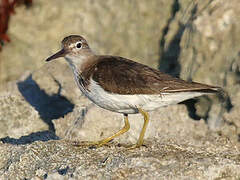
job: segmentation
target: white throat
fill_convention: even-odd
[[[87,57],[85,56],[77,55],[79,56],[72,56],[66,55],[68,56],[65,56],[66,61],[70,64],[69,65],[75,74],[77,71],[77,73],[81,73],[80,70],[81,72],[81,68],[84,62],[85,63],[87,61]]]

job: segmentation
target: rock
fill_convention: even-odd
[[[186,80],[192,80],[204,83],[216,85],[223,87],[228,93],[227,102],[223,105],[217,97],[206,98],[199,101],[188,103],[188,109],[192,118],[199,119],[203,118],[212,130],[219,130],[224,123],[223,114],[230,111],[237,104],[232,104],[232,99],[235,93],[239,91],[238,78],[239,80],[239,48],[238,44],[239,25],[237,20],[239,15],[238,9],[239,5],[238,0],[232,1],[231,5],[223,0],[217,0],[208,4],[203,2],[175,1],[159,1],[155,0],[150,3],[137,1],[131,2],[117,2],[113,3],[109,0],[103,3],[99,2],[91,3],[87,1],[80,2],[76,0],[67,3],[63,0],[58,1],[54,0],[47,3],[43,0],[39,0],[33,4],[33,6],[27,10],[23,7],[18,7],[15,15],[11,17],[9,33],[13,42],[6,45],[0,55],[1,61],[0,81],[16,80],[28,69],[37,71],[44,68],[44,59],[57,50],[63,37],[70,34],[81,34],[85,36],[92,48],[96,50],[100,54],[111,54],[123,56],[151,66],[156,68],[158,65],[160,70],[182,78]],[[37,28],[35,23],[39,21]],[[210,104],[219,104],[213,106]]]
[[[235,0],[229,2],[221,0],[212,1],[208,6],[199,2],[198,6],[190,5],[188,10],[189,1],[153,1],[149,2],[137,1],[130,2],[114,1],[76,1],[52,0],[47,3],[43,0],[35,1],[31,9],[17,8],[16,14],[12,16],[9,31],[12,42],[6,45],[0,55],[1,61],[0,80],[6,82],[0,84],[0,179],[117,179],[121,178],[128,179],[202,179],[239,178],[239,113],[240,108],[239,73],[239,26],[237,22],[239,2]],[[95,149],[82,146],[74,147],[80,141],[94,141],[102,139],[111,135],[123,127],[122,115],[99,108],[83,96],[73,80],[73,75],[65,62],[61,59],[45,64],[44,59],[58,49],[61,39],[70,33],[82,34],[87,38],[92,48],[97,49],[99,54],[110,54],[119,55],[133,59],[156,68],[158,63],[161,70],[188,80],[222,86],[227,93],[225,104],[221,102],[221,97],[208,96],[200,99],[186,102],[187,106],[183,104],[162,108],[150,113],[150,121],[145,138],[144,146],[139,149],[132,150],[126,149],[125,145],[136,143],[143,123],[142,115],[128,115],[131,128],[128,132],[113,140],[109,145]],[[204,11],[200,10],[205,7]]]
[[[2,130],[0,133],[0,137],[9,136],[13,138],[18,138],[22,136],[30,135],[31,133],[42,132],[49,130],[54,133],[55,132],[55,128],[52,121],[59,118],[72,111],[74,107],[73,103],[63,95],[65,90],[62,90],[61,85],[53,76],[48,70],[43,68],[42,71],[40,70],[35,73],[26,73],[19,81],[15,81],[11,82],[5,87],[5,91],[1,92],[0,103],[1,107],[0,112],[0,119]],[[72,76],[68,74],[64,80]],[[71,83],[74,85],[74,81],[70,81]],[[71,88],[70,85],[65,88]],[[34,135],[39,136],[39,133]],[[74,93],[72,90],[70,94]],[[67,66],[63,66],[63,69]]]
[[[112,135],[123,127],[124,123],[122,115],[120,114],[104,110],[94,105],[84,108],[80,107],[76,107],[73,113],[70,113],[63,118],[54,121],[54,125],[56,129],[56,135],[67,140],[78,141],[97,141]],[[161,108],[156,111],[150,113],[150,122],[147,129],[145,137],[147,139],[157,138],[161,139],[162,136],[178,134],[178,136],[186,136],[186,134],[192,135],[191,141],[195,141],[194,137],[201,135],[205,135],[209,132],[206,125],[202,120],[201,122],[193,121],[188,117],[186,109],[183,105],[179,106],[173,106],[165,108]],[[118,137],[114,141],[122,143],[129,143],[134,144],[138,139],[143,123],[143,117],[139,114],[137,115],[129,115],[130,129],[128,132]],[[195,128],[197,125],[197,129]]]
[[[150,2],[139,2],[138,0],[122,2],[122,1],[115,2],[108,0],[103,2],[99,1],[82,1],[74,0],[67,2],[64,0],[54,0],[47,2],[43,0],[34,1],[32,7],[28,9],[24,7],[17,7],[15,16],[11,16],[8,33],[10,35],[12,43],[8,43],[0,54],[1,64],[0,81],[17,80],[27,70],[35,70],[43,66],[45,58],[60,48],[60,42],[66,35],[73,34],[81,34],[89,41],[90,47],[100,54],[113,54],[135,59],[143,63],[157,67],[158,61],[158,39],[161,35],[164,24],[170,14],[171,2],[165,1],[154,0]]]
[[[48,129],[48,125],[41,119],[37,111],[21,97],[16,95],[11,95],[7,94],[5,95],[1,95],[0,100],[0,108],[1,106],[0,115],[0,138],[2,138],[8,136],[12,138],[19,138],[22,136],[28,135],[31,133],[36,132],[43,131]]]
[[[233,177],[240,177],[237,170],[239,167],[239,144],[237,141],[237,135],[234,126],[224,126],[223,134],[211,133],[203,120],[198,121],[194,121],[188,116],[186,106],[182,105],[177,105],[159,109],[150,113],[150,122],[146,132],[145,141],[146,147],[134,150],[128,150],[123,145],[136,143],[143,123],[143,118],[139,115],[129,115],[131,127],[130,131],[121,136],[108,145],[97,149],[90,149],[87,147],[78,147],[72,146],[80,141],[98,140],[113,134],[123,126],[122,118],[120,114],[107,111],[95,106],[80,93],[73,81],[69,80],[71,76],[71,72],[66,69],[66,64],[60,64],[53,65],[60,70],[56,72],[54,68],[46,69],[42,69],[31,74],[26,74],[16,83],[11,83],[4,89],[8,89],[10,94],[6,101],[12,102],[11,95],[21,103],[11,104],[7,104],[16,109],[26,108],[27,107],[36,114],[36,121],[28,135],[25,134],[18,138],[5,137],[1,139],[0,150],[0,179],[13,178],[17,178],[21,179],[26,178],[65,179],[93,178],[97,179],[102,178],[147,178],[151,177],[154,179],[173,177],[181,178],[185,177],[202,179],[217,178],[228,176]],[[34,125],[40,122],[43,122],[44,118],[49,119],[46,122],[48,128],[53,127],[52,131],[40,130]],[[13,119],[22,122],[26,121],[24,114],[20,113],[19,118]],[[235,141],[229,141],[225,134],[231,137],[235,137]],[[238,113],[237,108],[233,113],[233,120]],[[225,118],[230,118],[227,113]]]
[[[209,115],[210,118],[207,119],[208,123],[212,129],[217,129],[220,127],[215,124],[219,124],[219,121],[223,122],[222,118],[225,111],[230,112],[231,108],[235,109],[235,106],[239,106],[237,102],[233,103],[236,94],[240,89],[240,85],[236,83],[239,78],[239,52],[240,46],[238,42],[239,40],[240,27],[237,18],[240,14],[239,10],[240,3],[236,0],[231,2],[231,4],[221,0],[217,0],[207,6],[205,10],[197,16],[197,18],[191,24],[194,29],[192,39],[187,48],[182,48],[180,62],[182,66],[181,73],[181,77],[185,79],[190,79],[195,81],[204,82],[217,85],[224,88],[224,90],[228,92],[229,98],[225,104],[223,110],[215,105],[211,107]],[[213,97],[209,100],[214,104],[217,104]],[[211,113],[211,109],[218,109],[217,116],[215,111]],[[183,40],[182,47],[187,47]],[[187,32],[185,38],[190,35]],[[203,105],[199,107],[205,106]]]
[[[230,111],[235,106],[239,106],[236,104],[232,104],[235,95],[240,89],[239,83],[237,83],[239,76],[239,51],[240,47],[239,42],[239,37],[240,27],[238,22],[240,2],[236,0],[230,2],[232,3],[230,4],[223,0],[215,0],[217,1],[201,2],[202,3],[196,2],[187,3],[186,1],[179,3],[175,2],[176,11],[173,11],[172,15],[165,27],[165,32],[160,40],[160,48],[159,69],[163,71],[182,78],[182,79],[214,85],[222,87],[228,93],[228,97],[225,97],[225,102],[222,102],[222,97],[205,97],[197,102],[188,103],[190,109],[196,108],[196,112],[192,111],[192,116],[196,119],[204,118],[212,130],[219,130],[224,123],[223,114]]]
[[[22,73],[27,69],[33,70],[40,69],[44,66],[44,59],[57,50],[63,37],[70,34],[81,34],[85,36],[92,48],[96,50],[99,54],[111,54],[123,56],[151,66],[156,68],[158,65],[160,70],[182,78],[186,80],[192,80],[204,83],[216,85],[224,88],[229,93],[225,104],[221,104],[217,98],[206,98],[196,103],[194,102],[188,103],[188,109],[193,111],[189,112],[193,118],[198,119],[204,118],[212,130],[219,130],[224,123],[223,117],[224,111],[228,112],[236,105],[231,103],[234,94],[239,91],[238,78],[239,80],[239,48],[238,44],[239,25],[237,20],[239,15],[238,9],[239,5],[238,0],[232,1],[231,5],[223,0],[217,0],[208,4],[203,2],[175,1],[159,1],[155,0],[150,3],[137,1],[125,3],[121,2],[112,3],[112,1],[108,0],[104,3],[98,2],[91,3],[87,1],[80,2],[76,0],[67,3],[63,0],[58,1],[54,0],[45,4],[44,0],[40,0],[34,3],[32,7],[26,10],[23,6],[16,9],[16,14],[10,18],[9,33],[13,42],[6,45],[0,55],[1,61],[0,81],[17,80]],[[219,104],[214,107],[210,104]],[[37,28],[35,23],[39,21]],[[215,116],[217,110],[218,116]],[[196,107],[196,111],[192,110]]]
[[[213,139],[207,137],[198,141],[198,144],[187,143],[187,141],[183,139],[180,141],[173,138],[164,136],[161,140],[154,139],[147,147],[143,147],[139,149],[129,150],[123,147],[120,147],[113,144],[96,149],[90,149],[87,147],[76,147],[67,141],[59,140],[43,142],[35,142],[31,144],[18,146],[9,144],[0,144],[0,178],[3,179],[56,179],[117,179],[121,178],[128,179],[170,179],[174,178],[181,179],[185,178],[194,179],[213,179],[229,177],[234,179],[240,177],[239,167],[239,147],[233,148],[232,144],[227,140],[223,138]]]
[[[31,74],[25,74],[18,82],[11,86],[11,88],[7,87],[9,93],[10,93],[25,99],[34,109],[39,115],[39,121],[44,122],[48,125],[48,129],[54,133],[57,137],[73,141],[95,141],[110,136],[122,128],[124,124],[122,115],[117,113],[111,112],[103,109],[95,105],[84,96],[83,96],[73,80],[72,73],[64,62],[64,64],[53,62],[54,63],[49,65],[56,68],[50,68],[47,66]],[[182,105],[165,107],[150,113],[150,122],[146,134],[146,138],[161,138],[162,135],[167,134],[176,134],[180,135],[183,133],[195,134],[199,133],[203,135],[208,132],[207,127],[202,120],[200,124],[199,122],[191,120],[188,116],[187,108]],[[140,115],[129,115],[129,119],[131,127],[130,131],[115,140],[122,143],[136,143],[140,133],[143,123],[143,117]],[[194,125],[203,126],[197,132],[193,127]],[[24,116],[20,115],[18,120],[25,122]],[[33,127],[33,129],[31,133],[36,132],[35,128]],[[58,71],[54,71],[57,67]],[[182,127],[184,123],[184,128]]]

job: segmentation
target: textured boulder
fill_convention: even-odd
[[[0,115],[0,138],[4,137],[9,136],[13,138],[19,138],[22,136],[28,135],[32,133],[40,131],[47,130],[48,128],[47,124],[41,119],[37,111],[30,105],[21,97],[17,95],[11,95],[7,94],[0,97],[0,108],[1,106]]]
[[[102,2],[79,1],[75,0],[66,3],[64,0],[54,0],[47,3],[43,0],[40,0],[34,3],[32,7],[26,10],[23,6],[16,9],[16,13],[11,19],[9,33],[13,42],[6,45],[0,55],[1,62],[0,81],[5,82],[11,80],[17,80],[26,70],[37,71],[45,66],[43,61],[47,56],[57,50],[63,37],[70,34],[80,34],[85,36],[92,48],[99,54],[111,54],[118,55],[130,58],[159,69],[163,71],[187,80],[191,80],[221,86],[226,90],[229,96],[226,98],[224,103],[220,102],[218,98],[202,98],[197,102],[188,102],[188,110],[194,119],[205,119],[211,129],[218,130],[224,123],[224,112],[229,112],[238,105],[232,102],[236,94],[239,90],[239,32],[240,27],[238,22],[239,10],[239,0],[231,1],[231,4],[223,0],[208,1],[195,3],[194,1],[151,1],[151,3],[143,1],[115,2],[109,0]]]
[[[53,62],[52,64],[33,73],[26,73],[17,83],[11,82],[6,88],[9,93],[13,94],[17,97],[22,99],[22,101],[34,110],[38,118],[38,122],[45,124],[51,132],[55,133],[57,137],[66,139],[79,141],[82,140],[98,140],[103,138],[109,136],[123,127],[122,115],[117,113],[111,112],[103,109],[95,105],[84,96],[83,96],[73,80],[72,73],[65,63],[61,64],[62,63]],[[183,105],[177,105],[159,109],[159,110],[150,113],[150,123],[146,134],[146,138],[156,138],[164,134],[186,134],[198,133],[203,134],[207,133],[207,125],[205,125],[203,121],[200,122],[191,120],[188,115],[187,108]],[[143,122],[143,117],[140,114],[136,115],[129,115],[129,119],[131,127],[130,131],[119,138],[120,142],[129,142],[134,143],[137,141]],[[24,114],[17,119],[13,117],[9,118],[7,122],[11,123],[14,121],[25,122],[25,118]],[[191,127],[197,124],[203,127],[196,131]],[[38,131],[38,125],[36,130],[34,126],[32,126],[32,131],[34,132]],[[13,108],[22,108],[22,106],[18,107],[18,104],[14,104]],[[59,71],[55,71],[56,67]],[[183,129],[182,124],[185,124]],[[53,65],[55,68],[51,68]],[[5,126],[11,126],[7,124]]]
[[[139,2],[138,0],[130,1],[117,1],[107,0],[103,2],[99,1],[82,1],[74,0],[66,2],[65,0],[52,0],[47,2],[44,0],[39,0],[34,3],[32,7],[28,9],[21,7],[16,8],[16,14],[11,17],[8,33],[13,41],[5,46],[4,49],[0,54],[1,64],[0,79],[5,81],[16,79],[27,69],[36,69],[42,66],[46,57],[55,51],[60,47],[60,42],[64,36],[71,34],[79,34],[84,36],[88,40],[90,45],[97,53],[104,54],[112,54],[119,55],[138,60],[143,63],[157,67],[158,61],[158,39],[161,35],[161,31],[167,18],[170,16],[171,2],[155,0],[150,3],[146,1]],[[158,8],[165,7],[160,11]]]
[[[6,45],[0,55],[0,179],[88,179],[175,179],[224,179],[229,178],[240,179],[239,168],[240,100],[239,81],[239,32],[240,26],[238,22],[240,4],[238,0],[231,1],[217,0],[206,2],[199,1],[197,5],[188,1],[116,1],[108,0],[104,1],[52,0],[48,2],[40,0],[34,2],[33,6],[26,10],[22,7],[16,8],[16,14],[12,16],[9,31],[12,42]],[[224,104],[215,96],[206,96],[197,100],[185,102],[186,106],[182,104],[159,109],[150,113],[150,121],[145,138],[145,146],[139,149],[131,150],[126,149],[123,145],[136,143],[143,123],[142,115],[130,115],[129,119],[131,127],[130,131],[115,139],[109,145],[96,149],[85,147],[74,147],[80,141],[99,140],[112,134],[120,129],[123,125],[122,115],[104,110],[96,106],[83,96],[73,80],[73,74],[62,59],[45,64],[44,59],[58,49],[60,41],[64,36],[75,33],[85,36],[89,42],[90,46],[100,54],[112,54],[127,57],[187,80],[191,80],[223,87],[227,92],[228,96]],[[210,131],[209,127],[217,131]]]
[[[224,119],[223,115],[224,111],[230,112],[231,110],[235,111],[234,109],[238,108],[239,104],[235,101],[239,96],[240,85],[239,84],[239,72],[240,62],[239,58],[240,42],[239,44],[240,39],[239,35],[240,31],[240,27],[238,22],[240,2],[237,0],[232,1],[230,3],[220,0],[211,2],[202,12],[200,10],[204,8],[203,3],[198,9],[196,19],[190,23],[192,29],[192,33],[185,33],[184,40],[190,37],[192,38],[190,42],[182,41],[181,46],[181,56],[178,61],[181,65],[181,71],[180,76],[185,79],[190,79],[196,81],[204,82],[217,85],[223,87],[228,92],[229,98],[225,101],[224,109],[220,107],[214,106],[207,108],[205,112],[199,108],[197,113],[203,117],[207,115],[207,119],[208,123],[211,128],[216,128],[223,123]],[[206,98],[199,101],[199,106],[206,107],[206,102],[216,104],[216,100],[207,98]],[[230,122],[234,124],[239,124],[240,118]]]
[[[186,139],[172,137],[163,136],[160,142],[156,139],[149,144],[148,147],[143,147],[139,149],[129,150],[123,147],[118,147],[115,143],[109,146],[105,146],[97,149],[90,149],[86,147],[74,147],[71,143],[64,141],[59,141],[37,142],[27,145],[22,145],[18,146],[10,144],[0,144],[0,178],[3,179],[90,179],[179,179],[226,179],[224,178],[237,179],[240,177],[240,170],[239,149],[233,148],[231,143],[226,139],[222,138],[218,139],[208,137],[208,138],[199,139],[197,144],[188,143]]]
[[[94,105],[80,93],[73,81],[67,81],[71,76],[71,72],[66,69],[66,64],[55,64],[59,71],[55,71],[51,67],[47,72],[47,69],[42,69],[32,74],[27,74],[16,83],[9,83],[8,89],[11,94],[15,94],[15,98],[23,101],[21,105],[25,103],[29,107],[33,106],[32,111],[37,111],[36,116],[40,122],[48,118],[47,125],[51,124],[54,128],[49,131],[41,131],[37,127],[32,125],[32,131],[38,130],[36,133],[30,133],[19,138],[14,138],[6,137],[1,139],[0,148],[0,179],[25,179],[36,179],[40,178],[47,179],[77,179],[86,178],[97,179],[101,178],[156,179],[188,178],[193,179],[197,178],[200,179],[223,178],[227,177],[236,178],[240,177],[239,170],[239,143],[236,141],[229,141],[229,138],[219,135],[208,130],[207,124],[203,121],[194,121],[188,116],[186,107],[182,105],[169,106],[150,113],[150,121],[147,131],[144,146],[139,149],[129,150],[125,146],[136,142],[140,130],[142,126],[143,120],[140,115],[130,115],[129,118],[131,126],[131,130],[113,141],[108,145],[96,149],[83,146],[78,147],[79,141],[98,140],[114,133],[124,125],[120,114],[115,113],[104,110]],[[236,132],[230,126],[224,126],[227,132],[232,135]],[[49,107],[54,115],[42,116],[40,114],[47,114],[48,110],[42,104]],[[18,120],[23,122],[25,117],[20,115]],[[66,109],[70,108],[70,111],[59,111],[63,108]],[[60,81],[67,82],[61,85]],[[50,102],[53,97],[54,103]],[[9,121],[15,120],[10,117]],[[11,98],[7,98],[10,102]]]

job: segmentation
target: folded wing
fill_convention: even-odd
[[[163,93],[186,92],[194,91],[201,92],[212,93],[217,92],[220,88],[199,83],[185,81],[171,76],[154,69],[142,64],[120,57],[110,56],[102,56],[94,66],[92,66],[90,71],[92,75],[92,79],[100,85],[101,85],[104,90],[109,92],[121,94],[159,94]]]

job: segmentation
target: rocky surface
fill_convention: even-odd
[[[240,84],[239,83],[239,77],[240,58],[239,53],[240,48],[239,39],[240,27],[237,19],[240,15],[239,6],[240,6],[240,2],[236,0],[226,3],[223,1],[219,0],[211,2],[208,6],[204,3],[198,7],[197,18],[188,24],[189,29],[185,33],[181,42],[181,54],[179,61],[181,68],[180,76],[184,79],[204,82],[221,86],[228,92],[229,99],[227,97],[224,108],[212,106],[204,112],[203,108],[198,108],[198,114],[202,117],[206,116],[207,112],[209,112],[206,119],[211,129],[216,129],[225,120],[229,121],[221,115],[226,111],[231,112],[236,111],[239,106],[235,99],[239,97]],[[206,107],[208,102],[216,103],[216,100],[205,98],[196,106]],[[239,124],[239,118],[238,118],[231,122],[234,124]],[[183,39],[190,39],[190,42]],[[190,29],[193,32],[188,33]]]
[[[136,143],[143,123],[143,118],[139,115],[130,115],[129,119],[131,127],[130,131],[115,139],[110,145],[95,149],[84,146],[76,147],[82,141],[96,141],[108,136],[119,130],[123,125],[122,115],[104,110],[96,106],[83,96],[72,80],[71,72],[65,63],[52,62],[49,66],[33,73],[26,73],[18,82],[9,82],[5,88],[11,96],[1,96],[0,103],[5,107],[12,107],[11,113],[6,109],[1,109],[2,117],[1,122],[5,122],[5,126],[1,128],[0,161],[0,179],[9,179],[20,178],[35,179],[39,178],[48,179],[78,179],[85,178],[90,179],[109,178],[137,178],[146,179],[150,177],[154,179],[162,178],[167,179],[173,179],[196,178],[200,179],[223,178],[227,177],[234,178],[240,177],[238,169],[240,159],[238,137],[235,126],[225,124],[218,133],[210,131],[204,120],[195,121],[189,117],[186,106],[182,104],[159,109],[150,113],[150,121],[145,138],[145,146],[139,149],[129,150],[124,146]],[[16,114],[27,111],[30,116],[23,118],[15,118]],[[12,127],[11,124],[17,124],[17,128]],[[56,68],[60,71],[56,71],[51,66]],[[31,126],[32,132],[28,131]],[[230,115],[226,113],[226,118]]]
[[[192,2],[187,8],[179,8],[178,13],[172,13],[172,19],[169,20],[165,28],[165,35],[160,40],[160,48],[159,69],[163,71],[190,81],[204,82],[208,84],[214,84],[223,87],[228,93],[229,97],[225,98],[225,102],[220,105],[212,105],[220,101],[221,97],[217,98],[202,98],[197,102],[191,102],[190,105],[195,104],[196,111],[192,117],[196,119],[204,118],[212,130],[217,130],[225,120],[223,116],[224,112],[233,110],[238,105],[233,103],[236,97],[235,96],[239,91],[239,48],[239,37],[240,27],[236,18],[239,17],[239,9],[240,3],[236,0],[230,3],[220,0],[213,1],[205,1],[201,3]],[[177,5],[183,6],[183,2]],[[239,120],[237,119],[234,123]]]
[[[205,1],[200,3],[195,1],[186,0],[180,1],[151,1],[151,3],[145,1],[115,2],[108,0],[103,3],[95,1],[80,1],[74,0],[67,3],[63,0],[54,0],[47,3],[43,0],[39,0],[30,8],[26,10],[24,7],[18,7],[15,14],[11,19],[9,33],[13,42],[6,45],[0,55],[1,62],[0,71],[0,82],[6,82],[13,80],[17,80],[27,69],[31,71],[36,71],[44,66],[44,59],[57,50],[63,37],[70,34],[80,34],[86,37],[93,49],[100,54],[112,54],[127,57],[159,69],[163,71],[187,80],[192,80],[224,87],[228,94],[225,103],[216,106],[211,104],[220,104],[219,98],[203,98],[196,102],[189,102],[189,110],[195,106],[196,111],[191,110],[192,118],[198,120],[202,118],[208,123],[210,128],[218,131],[226,119],[222,118],[225,111],[229,112],[238,105],[233,103],[235,95],[239,90],[239,40],[238,36],[239,32],[239,24],[237,20],[239,15],[239,0],[234,0],[231,4],[223,0]]]
[[[239,145],[240,123],[239,115],[240,111],[239,70],[239,31],[240,27],[237,18],[240,14],[238,0],[234,0],[229,3],[223,0],[207,1],[196,5],[190,1],[139,1],[85,1],[72,0],[67,3],[63,0],[54,0],[47,2],[40,0],[34,2],[33,7],[27,10],[22,7],[16,9],[16,14],[12,17],[9,30],[12,42],[6,45],[0,55],[0,130],[0,179],[144,179],[239,179],[240,153]],[[127,149],[123,145],[136,143],[144,119],[139,115],[129,115],[131,130],[115,140],[107,146],[96,149],[83,146],[79,147],[73,146],[81,141],[95,141],[111,135],[123,126],[122,115],[104,110],[94,105],[80,93],[73,80],[73,75],[65,62],[61,59],[45,64],[44,59],[58,49],[60,41],[64,36],[72,33],[84,35],[88,40],[92,48],[100,54],[111,54],[124,56],[146,64],[187,80],[192,80],[224,87],[228,95],[224,104],[218,96],[206,96],[198,100],[186,102],[187,106],[183,104],[162,108],[150,113],[150,122],[146,134],[145,146],[134,150]]]
[[[231,143],[225,139],[214,139],[214,141],[207,138],[199,141],[205,143],[200,145],[194,145],[183,140],[180,143],[175,137],[167,136],[162,136],[161,140],[155,139],[146,146],[139,149],[131,150],[113,144],[96,149],[90,149],[86,147],[74,147],[71,143],[64,141],[59,141],[37,142],[27,145],[23,145],[1,144],[0,153],[1,164],[0,179],[15,179],[16,177],[20,179],[73,179],[160,179],[158,178],[167,179],[239,179],[240,175],[239,167],[240,169],[239,149],[233,147]]]
[[[41,131],[47,129],[47,124],[44,123],[40,117],[37,111],[24,100],[24,98],[16,95],[6,95],[0,97],[0,105],[1,109],[0,114],[0,120],[1,124],[0,129],[1,133],[0,134],[0,138],[2,138],[9,135],[11,136],[12,135],[17,138],[20,138],[21,136],[28,135],[31,133]]]

